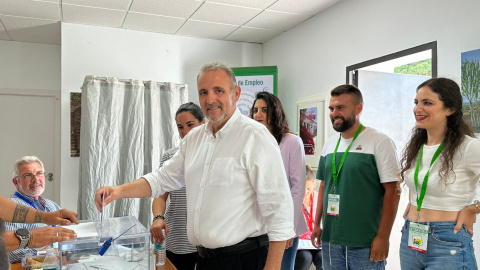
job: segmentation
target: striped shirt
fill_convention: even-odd
[[[51,212],[59,210],[60,206],[56,203],[50,200],[41,197],[37,200],[33,198],[26,195],[22,194],[17,191],[9,198],[18,204],[22,205],[39,210],[47,212]],[[20,262],[22,258],[25,254],[29,252],[33,255],[37,255],[37,249],[30,249],[19,249],[9,252],[9,258],[11,263]],[[24,224],[26,223],[15,223],[5,222],[6,230],[16,230],[20,228],[24,228],[28,230],[43,227],[48,225],[41,223]],[[43,248],[37,248],[39,250],[52,246],[50,245]]]
[[[197,248],[189,243],[186,230],[187,220],[186,195],[186,190],[185,186],[180,189],[169,193],[169,203],[167,206],[165,216],[165,221],[169,229],[169,235],[166,239],[165,245],[167,250],[176,254],[185,254],[197,252]],[[161,160],[160,167],[176,153],[179,147],[175,147],[166,151]]]

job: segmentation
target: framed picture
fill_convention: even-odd
[[[237,106],[241,113],[248,116],[250,113],[251,108],[255,99],[255,94],[258,92],[265,91],[277,95],[277,79],[278,81],[277,66],[260,66],[258,67],[242,67],[232,68],[232,72],[233,71],[237,80],[237,84],[241,87],[242,91],[239,99],[237,103]]]
[[[325,113],[327,109],[326,102],[327,94],[322,94],[303,98],[302,98],[297,101],[297,133],[303,141],[305,152],[306,164],[310,166],[315,170],[317,169],[321,153],[325,139],[330,131],[326,125],[330,123],[325,121],[325,117],[329,115]]]

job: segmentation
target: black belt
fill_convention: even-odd
[[[269,243],[268,235],[266,234],[256,237],[248,238],[234,245],[220,248],[213,249],[209,249],[202,246],[197,246],[198,254],[203,258],[209,259],[217,257],[223,257],[238,254],[256,249],[257,248],[268,245]]]

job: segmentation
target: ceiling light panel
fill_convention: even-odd
[[[185,18],[189,18],[202,4],[202,2],[189,0],[134,0],[130,8],[130,11],[142,13],[153,14],[167,16]]]
[[[136,30],[143,31],[158,32],[160,33],[173,34],[180,28],[185,21],[185,19],[181,18],[170,17],[157,15],[145,14],[141,13],[129,12],[123,25],[123,28]]]
[[[96,0],[62,0],[62,3],[67,4],[79,5],[86,6],[103,8],[112,9],[122,10],[126,10],[128,9],[131,2],[131,0],[100,0],[102,1]]]
[[[81,6],[65,4],[62,4],[63,10],[63,20],[64,22],[84,24],[103,26],[116,27],[121,27],[126,11],[107,9]]]
[[[206,2],[192,15],[191,19],[220,23],[235,25],[242,25],[254,17],[262,11],[261,9],[248,8],[244,7]]]
[[[10,15],[14,16],[36,18],[54,20],[59,21],[60,17],[59,4],[54,2],[49,2],[26,0],[0,0],[0,13],[6,15]]]

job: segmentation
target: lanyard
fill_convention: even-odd
[[[32,203],[31,202],[31,201],[26,198],[17,191],[16,190],[15,195],[27,203],[33,208],[38,210],[36,206]]]
[[[350,148],[353,143],[353,142],[358,136],[363,128],[363,124],[360,124],[360,125],[354,136],[352,141],[345,151],[342,157],[339,168],[337,173],[336,164],[336,155],[341,139],[341,133],[339,138],[335,149],[333,154],[332,165],[332,173],[334,180],[334,189],[337,185],[338,180],[338,176],[348,153]]]
[[[417,211],[419,212],[421,211],[421,207],[426,193],[427,184],[430,170],[433,164],[440,154],[443,149],[444,145],[443,141],[439,146],[434,154],[430,164],[430,166],[427,172],[424,177],[424,180],[422,184],[420,195],[420,197],[418,197],[418,178],[420,163],[422,158],[423,150],[424,145],[421,146],[418,156],[417,163],[414,176],[414,181],[417,194]]]
[[[32,200],[30,200],[21,194],[17,191],[16,190],[15,195],[27,203],[33,208],[38,210],[37,206],[30,201]],[[44,208],[43,212],[44,211],[50,212],[48,211],[50,211],[48,207],[45,205],[44,207],[40,202],[39,200],[40,206],[41,204]]]

